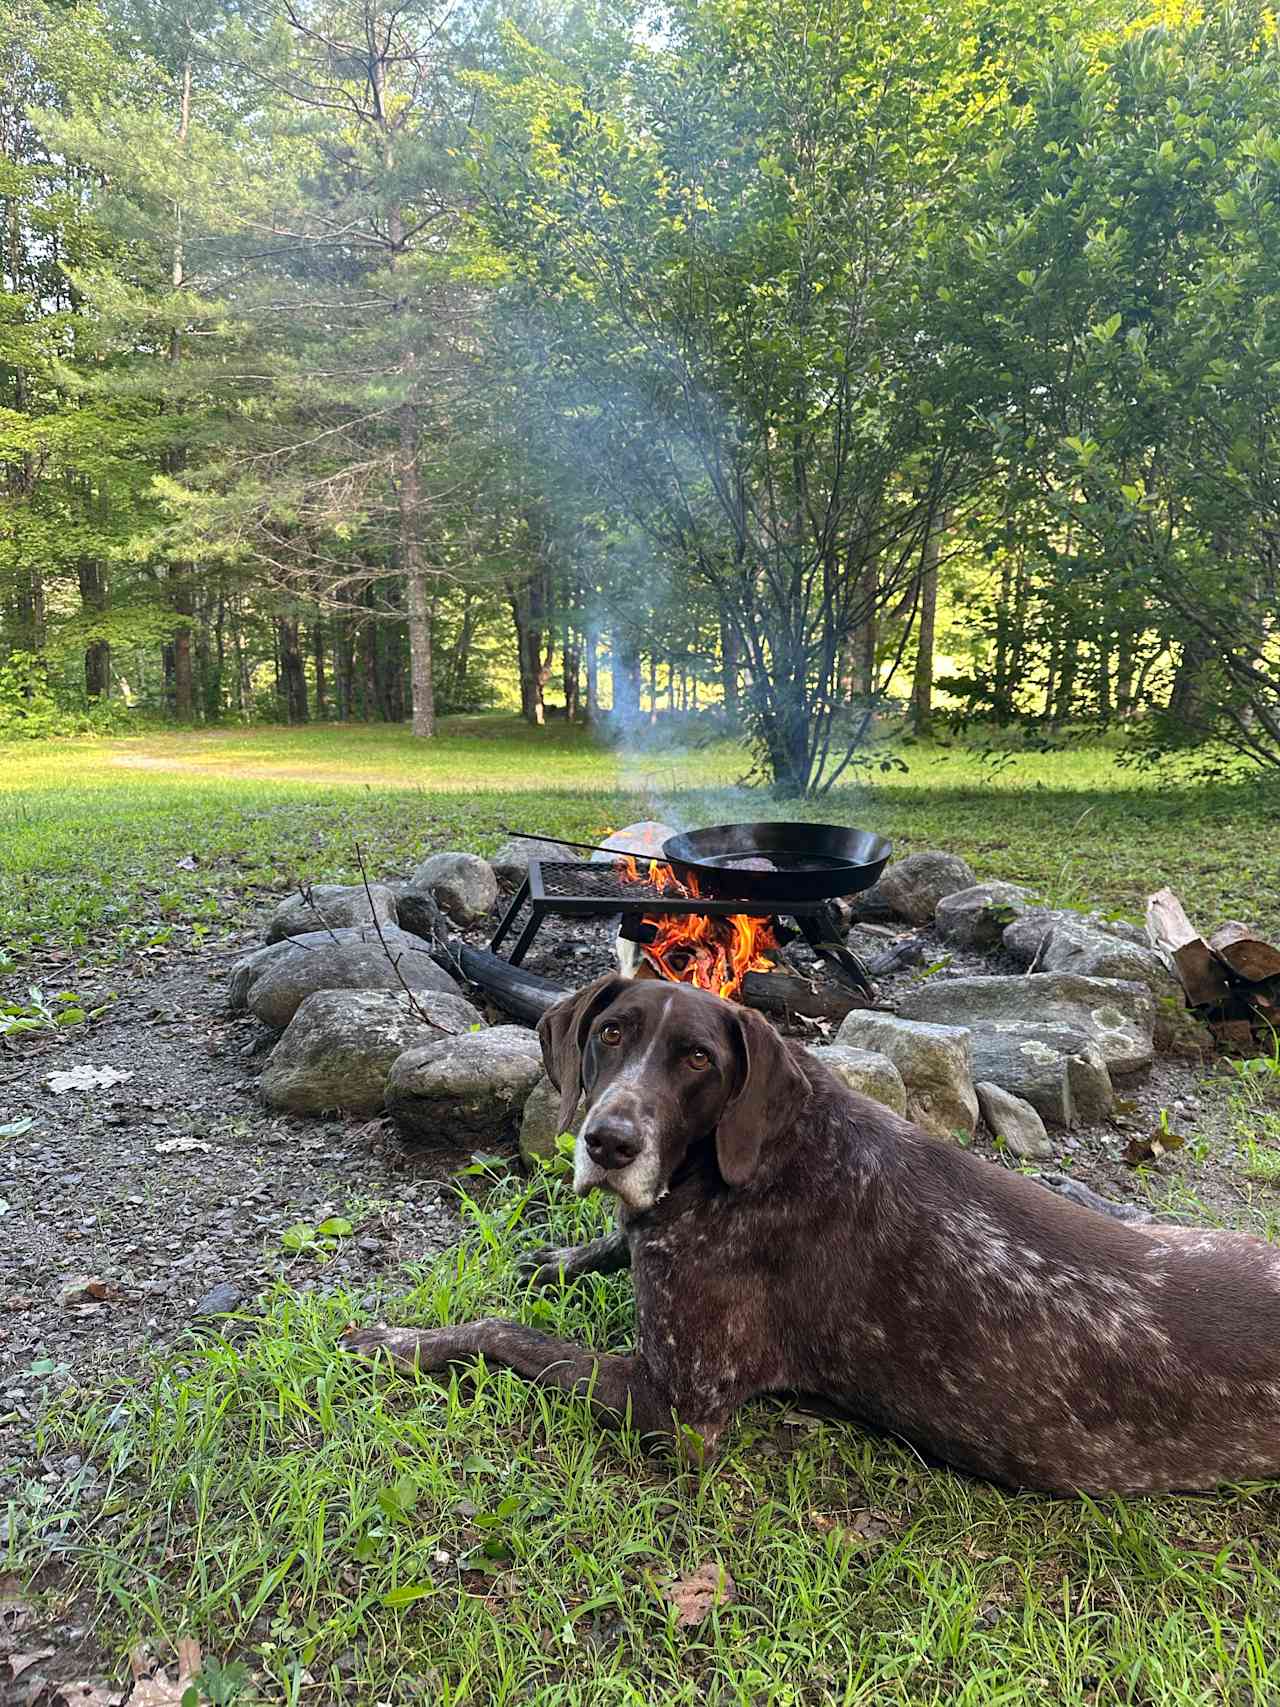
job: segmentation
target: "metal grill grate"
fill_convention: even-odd
[[[658,890],[648,882],[622,883],[614,863],[564,862],[543,862],[539,861],[543,892],[547,899],[570,898],[596,900],[618,905],[648,903],[660,898]]]

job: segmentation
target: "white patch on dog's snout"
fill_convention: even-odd
[[[666,1186],[661,1177],[661,1158],[657,1133],[640,1089],[647,1068],[654,1055],[668,1015],[663,1016],[647,1046],[631,1061],[626,1063],[585,1117],[575,1145],[573,1186],[579,1197],[598,1187],[613,1191],[627,1206],[639,1212],[652,1207],[665,1194]],[[634,1160],[621,1169],[605,1170],[591,1158],[586,1145],[592,1133],[614,1113],[624,1113],[634,1124],[642,1146]]]

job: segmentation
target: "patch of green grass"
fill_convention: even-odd
[[[644,1454],[635,1438],[602,1434],[583,1404],[482,1366],[451,1380],[404,1378],[343,1357],[333,1345],[344,1323],[377,1301],[276,1290],[263,1315],[219,1339],[194,1340],[158,1364],[151,1386],[64,1408],[48,1425],[48,1444],[92,1458],[107,1486],[95,1520],[48,1502],[41,1536],[28,1518],[17,1543],[54,1545],[77,1578],[111,1608],[107,1632],[121,1652],[139,1637],[161,1647],[192,1634],[219,1665],[241,1659],[255,1676],[242,1701],[596,1704],[773,1704],[1210,1703],[1269,1704],[1280,1698],[1280,1653],[1273,1639],[1280,1589],[1276,1552],[1280,1489],[1247,1487],[1206,1500],[1068,1501],[1013,1495],[926,1466],[909,1450],[850,1425],[800,1415],[777,1401],[743,1412],[722,1461],[701,1474]],[[606,1350],[626,1345],[633,1321],[628,1277],[595,1278],[546,1294],[529,1293],[513,1268],[519,1250],[550,1237],[564,1243],[602,1230],[609,1207],[546,1181],[504,1184],[466,1209],[471,1235],[379,1314],[425,1324],[503,1313]],[[708,1561],[729,1571],[738,1596],[692,1630],[679,1630],[663,1588]]]
[[[744,750],[729,743],[622,758],[562,724],[536,731],[509,717],[447,719],[437,740],[421,743],[401,726],[319,726],[297,729],[241,729],[19,746],[0,749],[0,955],[40,947],[104,956],[201,944],[251,919],[268,898],[307,880],[357,881],[357,845],[372,876],[406,872],[429,852],[451,845],[492,852],[506,822],[587,841],[631,818],[659,812],[693,824],[778,812],[876,827],[894,838],[899,852],[938,845],[966,856],[979,874],[1023,881],[1054,902],[1088,903],[1140,918],[1146,892],[1169,882],[1206,924],[1237,915],[1280,929],[1280,804],[1273,785],[1170,788],[1119,768],[1107,747],[1012,755],[998,772],[959,747],[921,746],[908,749],[909,770],[842,787],[820,800],[780,805],[734,785],[749,763]]]

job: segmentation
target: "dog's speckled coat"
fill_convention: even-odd
[[[754,1395],[786,1389],[820,1396],[950,1464],[1015,1487],[1090,1493],[1190,1489],[1280,1474],[1280,1250],[1242,1234],[1119,1221],[1059,1198],[1036,1183],[925,1134],[842,1084],[756,1014],[684,986],[606,978],[555,1007],[539,1028],[546,1063],[570,1119],[581,1087],[588,1097],[574,1176],[579,1190],[611,1188],[621,1200],[621,1231],[577,1250],[544,1253],[540,1278],[632,1266],[639,1333],[634,1356],[602,1356],[505,1321],[432,1329],[350,1329],[345,1344],[429,1371],[479,1354],[543,1383],[590,1394],[599,1414],[652,1432],[693,1431],[711,1454],[736,1408]],[[635,1157],[610,1167],[620,1138]]]

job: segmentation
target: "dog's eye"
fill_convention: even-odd
[[[622,1028],[617,1022],[608,1022],[601,1027],[598,1034],[601,1041],[607,1045],[616,1045],[620,1043],[622,1038]]]
[[[690,1051],[687,1058],[690,1066],[699,1071],[706,1069],[712,1065],[711,1057],[707,1051],[698,1047]]]

